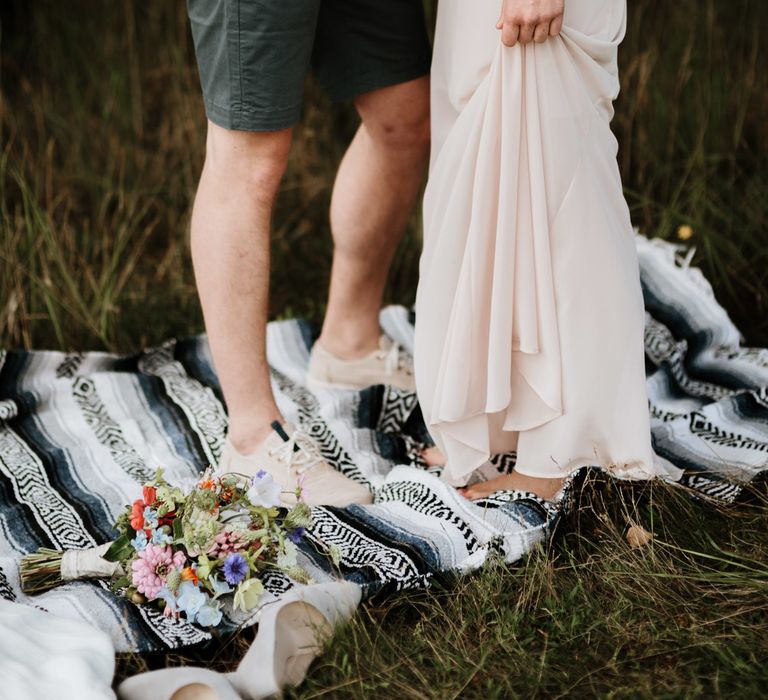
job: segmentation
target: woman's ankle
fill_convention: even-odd
[[[564,477],[559,477],[553,478],[532,476],[513,471],[510,475],[512,478],[516,489],[531,492],[545,500],[550,500],[560,491],[565,481]]]

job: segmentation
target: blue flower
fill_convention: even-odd
[[[152,535],[151,542],[156,545],[161,545],[172,544],[173,538],[164,531],[159,529],[155,529]]]
[[[208,580],[213,590],[215,598],[232,592],[233,588],[225,582],[220,580],[215,576],[211,576]]]
[[[222,614],[218,601],[210,601],[202,606],[197,615],[196,622],[200,625],[208,627],[216,626],[221,622]]]
[[[249,566],[245,557],[239,553],[230,553],[225,560],[223,568],[226,581],[232,585],[237,585],[245,578],[249,570]]]
[[[183,611],[190,622],[195,622],[199,612],[208,600],[208,596],[190,581],[185,581],[181,583],[176,601],[179,610]]]
[[[288,533],[288,537],[294,544],[298,544],[304,536],[306,531],[304,527],[300,527],[295,529]]]
[[[146,505],[143,515],[144,519],[144,524],[146,529],[153,529],[157,527],[158,523],[158,518],[157,514],[153,509]]]
[[[135,538],[131,540],[131,544],[136,551],[142,551],[146,547],[148,540],[147,536],[143,530],[140,530],[136,532]]]

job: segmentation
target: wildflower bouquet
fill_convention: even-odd
[[[264,470],[249,480],[234,474],[221,475],[209,470],[185,489],[169,485],[159,469],[154,479],[143,487],[142,498],[136,500],[117,518],[116,527],[120,535],[101,556],[113,565],[113,589],[136,603],[156,602],[168,616],[183,616],[191,622],[208,627],[218,625],[222,618],[222,601],[230,596],[233,608],[247,613],[257,607],[264,591],[260,576],[268,568],[280,569],[299,582],[309,582],[308,575],[296,564],[297,543],[311,523],[310,510],[297,493],[297,504],[287,512],[280,510],[280,488]],[[22,581],[27,592],[43,590],[57,584],[50,581],[51,562],[44,565],[32,554],[22,566]],[[49,576],[47,582],[35,581],[35,575],[44,572]]]

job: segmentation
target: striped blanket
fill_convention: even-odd
[[[43,546],[62,549],[88,547],[111,540],[115,516],[140,493],[141,484],[161,465],[169,481],[190,477],[219,459],[227,424],[227,415],[204,335],[166,343],[126,357],[102,353],[0,351],[0,596],[70,617],[80,618],[110,633],[118,651],[167,650],[210,640],[207,630],[164,616],[153,606],[137,606],[112,594],[105,582],[74,582],[30,599],[20,592],[17,566],[22,555]],[[378,385],[362,391],[309,392],[303,377],[316,330],[303,320],[271,322],[268,329],[268,351],[275,394],[283,415],[316,437],[327,460],[349,477],[369,485],[376,495],[374,505],[313,509],[314,524],[300,550],[300,562],[318,582],[341,577],[361,585],[364,597],[415,587],[477,568],[492,553],[514,562],[545,536],[558,516],[558,509],[528,494],[506,493],[471,504],[419,463],[419,448],[429,441],[414,394]],[[741,348],[743,338],[718,303],[701,272],[689,264],[693,250],[637,235],[646,310],[647,379],[655,451],[686,471],[684,483],[702,496],[732,503],[745,483],[768,468],[768,350]],[[392,306],[382,311],[382,328],[408,349],[412,346],[414,320],[406,308]],[[269,596],[279,596],[296,583],[277,573],[264,581]],[[495,459],[489,468],[502,471],[514,465],[514,454]]]

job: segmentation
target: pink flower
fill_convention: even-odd
[[[138,553],[138,558],[132,562],[132,581],[137,590],[151,600],[156,598],[159,591],[165,584],[166,579],[171,570],[175,568],[181,568],[185,562],[185,554],[179,550],[174,554],[169,546],[160,546],[148,543],[145,548]]]
[[[207,554],[214,558],[223,558],[228,554],[241,551],[245,549],[247,545],[247,541],[241,532],[224,530],[216,535],[214,543],[208,550]]]

